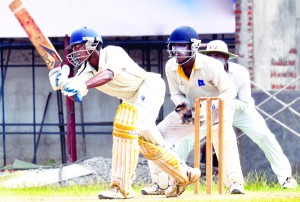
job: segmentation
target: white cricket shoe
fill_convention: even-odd
[[[141,191],[142,194],[145,195],[164,195],[166,190],[166,189],[159,188],[161,187],[157,184],[155,183],[153,184],[143,188]]]
[[[98,194],[98,198],[101,199],[127,199],[132,198],[136,195],[134,191],[131,189],[130,188],[130,193],[126,196],[125,196],[121,193],[119,188],[116,186],[112,186],[110,187],[105,191]]]
[[[241,184],[237,182],[233,182],[229,187],[227,193],[232,194],[245,194],[244,186]]]
[[[188,182],[184,184],[178,184],[177,182],[173,185],[171,185],[166,189],[165,194],[168,197],[177,197],[182,194],[185,190],[186,187],[190,184],[192,184],[198,180],[199,180],[200,176],[201,176],[201,172],[199,168],[189,168],[188,172],[187,170]]]
[[[298,185],[296,181],[293,177],[288,177],[285,182],[281,185],[283,189],[284,188],[291,189],[297,188]]]

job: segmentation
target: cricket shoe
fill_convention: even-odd
[[[237,182],[233,182],[229,187],[227,193],[232,194],[245,194],[244,186],[241,184]]]
[[[112,186],[110,187],[105,191],[98,194],[98,198],[101,199],[127,199],[132,198],[136,195],[134,191],[133,191],[131,187],[130,192],[127,196],[124,196],[120,191],[120,189],[116,186]]]
[[[185,190],[185,188],[189,185],[195,183],[198,179],[199,181],[200,175],[201,177],[201,172],[199,168],[189,168],[189,170],[187,172],[188,181],[187,182],[183,184],[179,184],[176,182],[172,185],[171,185],[166,189],[165,194],[168,197],[177,197],[182,194]]]
[[[287,189],[292,189],[297,188],[298,185],[296,181],[293,177],[288,177],[285,182],[281,185],[283,189],[284,188]]]
[[[157,184],[155,183],[153,184],[143,188],[141,191],[142,194],[145,195],[164,195],[166,190],[166,189],[159,188],[161,187]]]

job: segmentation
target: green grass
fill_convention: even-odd
[[[24,188],[6,188],[0,187],[0,196],[33,197],[35,198],[40,196],[44,197],[49,196],[57,196],[55,197],[64,196],[64,197],[71,196],[94,196],[96,197],[99,192],[107,189],[108,184],[95,185],[89,185],[81,186],[83,185],[61,186],[48,186],[44,187]],[[300,201],[300,187],[292,190],[282,189],[275,178],[268,181],[265,174],[262,172],[251,172],[245,179],[245,185],[246,195],[255,195],[255,192],[258,197],[261,192],[263,196],[266,193],[275,195],[279,193],[289,196],[285,198],[279,197],[279,199],[274,198],[270,199],[254,198],[248,200],[244,199],[233,198],[227,195],[225,199],[223,197],[221,201],[226,201],[230,202],[235,201],[257,201],[261,202],[268,201]],[[140,194],[141,188],[147,185],[142,184],[136,185],[134,183],[133,187],[136,192]],[[205,196],[205,183],[201,182],[200,185],[200,194]],[[185,193],[192,195],[194,190],[193,186],[188,186]],[[217,193],[218,186],[216,182],[213,185],[213,192]],[[171,201],[183,201],[184,197],[180,197],[178,200],[175,199]],[[295,176],[295,179],[299,182],[299,175]],[[200,201],[193,198],[188,201]],[[215,198],[212,198],[212,201],[219,201]],[[4,180],[0,176],[0,183]],[[209,197],[204,200],[209,202]]]

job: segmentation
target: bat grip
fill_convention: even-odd
[[[74,95],[74,97],[76,101],[77,102],[81,102],[82,100],[82,96],[81,95],[77,93],[77,94]]]

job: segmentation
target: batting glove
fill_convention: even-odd
[[[61,84],[61,89],[62,93],[66,96],[72,96],[76,95],[76,94],[81,96],[82,97],[86,95],[87,95],[88,91],[87,86],[85,83],[85,80],[80,77],[73,77],[68,79]]]
[[[64,66],[57,67],[53,69],[49,72],[49,77],[50,83],[53,89],[53,90],[57,90],[61,89],[61,85],[64,81],[68,79],[68,76],[70,72],[70,69],[68,65],[62,65]]]

